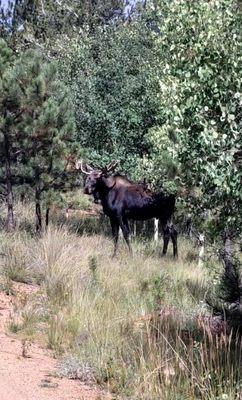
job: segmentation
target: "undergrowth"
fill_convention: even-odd
[[[221,267],[214,258],[211,272],[208,266],[198,267],[196,257],[190,257],[196,251],[188,241],[180,238],[179,261],[174,261],[170,251],[166,257],[160,258],[159,249],[151,244],[133,240],[134,256],[130,257],[124,244],[120,244],[118,258],[111,259],[113,242],[103,235],[79,235],[65,225],[61,227],[51,226],[39,239],[28,233],[17,232],[12,236],[1,232],[1,272],[5,280],[5,290],[11,292],[10,280],[39,284],[38,294],[18,306],[9,327],[13,332],[32,336],[39,335],[44,338],[46,346],[54,350],[56,355],[63,357],[59,371],[63,376],[99,383],[113,393],[114,398],[138,400],[186,400],[203,400],[240,399],[241,390],[241,343],[239,338],[223,332],[215,336],[211,334],[208,324],[210,313],[206,305],[206,296],[217,283]]]

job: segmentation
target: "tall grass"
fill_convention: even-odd
[[[115,395],[122,399],[167,400],[203,399],[207,400],[238,399],[241,392],[241,344],[239,338],[235,339],[225,333],[215,336],[211,334],[205,315],[210,315],[205,303],[206,294],[214,283],[209,269],[198,267],[195,257],[189,257],[194,250],[186,240],[180,240],[180,255],[178,261],[174,261],[170,253],[165,258],[160,258],[158,248],[151,243],[134,242],[134,257],[129,256],[124,243],[120,244],[118,256],[115,260],[110,258],[112,251],[112,240],[102,235],[77,235],[70,226],[52,226],[39,238],[18,232],[13,236],[1,233],[3,252],[11,248],[2,259],[2,271],[17,270],[20,264],[28,275],[27,281],[35,282],[40,286],[39,294],[32,303],[22,306],[20,327],[31,334],[41,331],[45,338],[47,346],[55,350],[57,355],[63,355],[66,376],[70,367],[70,376],[79,376],[73,369],[78,368],[83,380],[86,371],[97,382],[107,387]],[[15,278],[12,271],[8,276]]]

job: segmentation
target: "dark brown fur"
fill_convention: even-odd
[[[137,184],[120,175],[113,175],[109,176],[105,172],[98,170],[93,170],[88,176],[85,183],[84,191],[86,194],[93,195],[95,199],[100,199],[103,207],[104,212],[110,219],[115,246],[114,255],[116,254],[117,248],[119,227],[121,227],[124,237],[131,252],[129,236],[129,226],[128,219],[139,220],[145,220],[153,218],[158,218],[161,222],[164,235],[164,241],[163,254],[166,254],[170,238],[172,239],[173,245],[173,251],[174,257],[177,257],[177,233],[170,221],[175,207],[175,196],[162,193],[154,193],[143,184]]]

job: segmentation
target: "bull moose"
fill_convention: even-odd
[[[130,252],[132,252],[129,235],[130,233],[128,219],[139,220],[145,220],[155,218],[160,220],[163,232],[164,241],[163,254],[166,255],[170,237],[173,244],[173,253],[174,257],[178,257],[177,242],[177,231],[171,222],[171,218],[175,208],[175,197],[173,194],[167,195],[163,193],[154,193],[144,185],[135,183],[123,176],[118,174],[110,174],[116,167],[118,163],[117,161],[111,163],[103,169],[94,169],[86,164],[84,169],[83,161],[76,161],[76,169],[82,171],[87,177],[84,187],[84,194],[93,195],[95,200],[100,199],[104,212],[110,219],[114,244],[114,257],[117,253],[119,227],[121,227],[124,238],[128,246]]]

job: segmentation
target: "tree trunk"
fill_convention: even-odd
[[[134,219],[133,230],[133,236],[136,237],[137,235],[137,223]]]
[[[15,224],[13,210],[13,194],[11,178],[11,172],[10,157],[9,144],[8,140],[7,135],[4,135],[5,151],[5,168],[6,188],[6,193],[7,211],[6,231],[11,232],[15,229]]]
[[[191,239],[192,237],[192,215],[190,214],[187,215],[186,224],[186,232],[189,238]]]
[[[35,193],[35,197],[36,215],[36,232],[39,233],[42,231],[42,220],[41,209],[40,196],[41,192],[40,192],[39,188],[36,188]]]
[[[205,244],[205,235],[203,233],[199,233],[198,242],[199,247],[198,264],[199,267],[202,267],[204,263]]]
[[[48,228],[49,222],[49,216],[50,210],[49,206],[46,210],[45,223],[46,228]]]
[[[159,219],[155,218],[154,221],[154,240],[156,244],[158,243],[158,239],[159,227]]]
[[[20,196],[20,200],[22,205],[24,204],[25,200],[25,193],[22,192]]]
[[[146,229],[146,221],[143,221],[142,226],[141,232],[142,236],[145,235]]]

